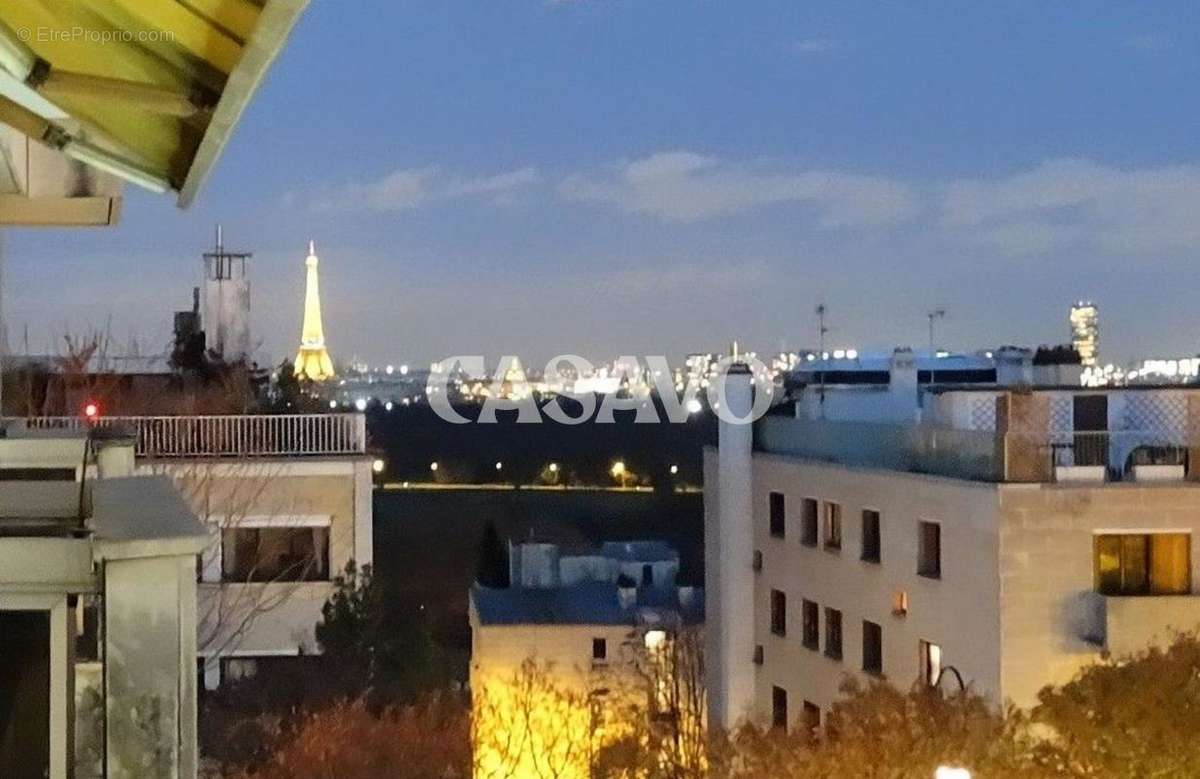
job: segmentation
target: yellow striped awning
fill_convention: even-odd
[[[0,3],[0,122],[77,163],[153,190],[177,192],[180,207],[189,205],[218,158],[242,112],[306,6],[309,0],[6,0]],[[0,184],[4,166],[0,158]]]

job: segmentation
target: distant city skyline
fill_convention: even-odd
[[[7,231],[5,309],[11,347],[47,351],[64,332],[110,326],[119,345],[135,336],[145,352],[166,347],[173,311],[188,308],[215,222],[223,222],[229,248],[251,250],[252,337],[272,363],[292,355],[302,318],[306,242],[320,246],[325,334],[335,357],[422,364],[454,354],[517,355],[534,364],[560,352],[596,357],[714,350],[734,338],[763,352],[817,344],[816,303],[828,305],[829,345],[867,350],[928,344],[928,311],[948,310],[937,323],[938,344],[952,350],[1069,342],[1068,307],[1083,298],[1104,310],[1100,361],[1115,363],[1200,352],[1200,321],[1191,285],[1200,235],[1200,142],[1194,131],[1200,107],[1184,99],[1200,74],[1200,48],[1180,32],[1200,25],[1200,9],[1184,3],[1098,8],[1084,16],[1066,8],[883,7],[867,4],[809,9],[781,0],[745,5],[526,0],[499,5],[453,2],[424,7],[365,0],[353,8],[315,3],[251,107],[196,208],[179,213],[165,200],[129,191],[121,227],[97,231]],[[352,41],[355,57],[329,57],[329,48]]]

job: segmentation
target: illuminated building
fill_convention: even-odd
[[[296,375],[302,375],[315,382],[324,381],[334,376],[334,368],[325,344],[321,315],[318,276],[318,258],[315,252],[315,244],[310,240],[308,255],[306,259],[306,291],[301,343],[294,365]]]
[[[677,656],[688,646],[700,647],[698,630],[704,615],[703,590],[678,585],[679,555],[672,547],[657,541],[609,542],[573,551],[548,543],[509,544],[508,587],[473,586],[470,595],[471,654],[470,679],[474,717],[473,747],[476,778],[543,776],[537,767],[552,766],[548,774],[563,779],[586,779],[591,776],[588,756],[630,734],[636,724],[628,713],[647,704],[648,686],[657,687],[662,677],[647,674],[667,653],[658,654],[676,640]],[[677,716],[692,719],[692,732],[702,733],[702,710],[671,705]]]
[[[1081,357],[1081,363],[1085,369],[1097,367],[1099,342],[1098,325],[1098,309],[1092,302],[1080,302],[1071,307],[1069,316],[1072,338],[1072,344]]]

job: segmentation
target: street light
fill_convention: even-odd
[[[934,779],[971,779],[971,773],[968,769],[960,767],[940,766],[935,770]]]
[[[430,463],[430,470],[433,472],[437,472],[439,468],[439,463],[435,461]]]
[[[498,461],[495,464],[495,470],[500,471],[502,470],[502,462]]]
[[[551,462],[548,467],[549,473],[558,473],[558,464],[554,462]]]
[[[385,467],[385,460],[376,458],[372,464],[372,469],[375,474],[380,474],[384,471]]]

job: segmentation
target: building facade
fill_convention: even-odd
[[[1030,706],[1043,685],[1062,683],[1106,652],[1124,655],[1200,625],[1200,596],[1191,574],[1200,560],[1192,538],[1200,531],[1200,460],[1192,457],[1200,424],[1200,391],[1176,388],[1108,390],[978,387],[930,387],[923,398],[923,421],[900,424],[812,419],[797,412],[765,417],[755,426],[752,443],[706,450],[706,512],[710,637],[710,713],[713,723],[729,727],[747,718],[786,727],[817,727],[823,724],[846,676],[886,679],[903,690],[915,683],[955,687],[958,679],[995,702]]]

